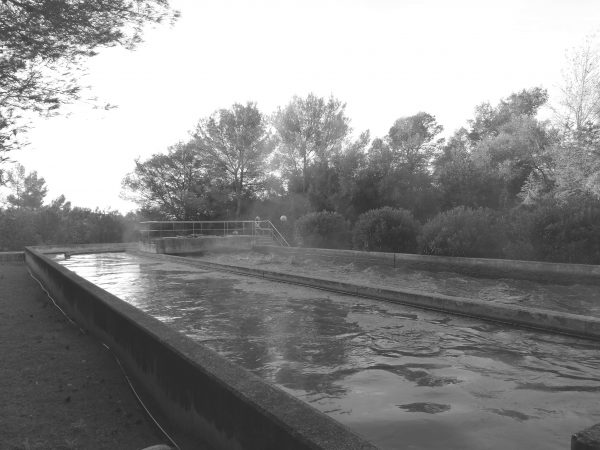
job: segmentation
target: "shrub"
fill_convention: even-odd
[[[403,209],[394,209],[390,207],[384,207],[382,208],[368,211],[360,215],[354,227],[353,236],[353,244],[355,249],[370,251],[405,252],[414,252],[417,247],[417,237],[419,233],[420,224],[414,218],[411,212]]]
[[[600,201],[588,199],[580,199],[567,204],[549,203],[537,209],[534,216],[531,237],[532,244],[537,258],[545,261],[591,264],[600,264]]]
[[[535,211],[531,207],[520,205],[508,211],[502,223],[506,240],[503,250],[503,257],[508,259],[521,260],[534,260],[538,258],[532,244],[531,238],[535,215]]]
[[[0,211],[0,251],[10,251],[21,250],[26,246],[37,245],[43,243],[42,237],[40,235],[36,226],[36,212],[25,209],[11,209]]]
[[[438,214],[424,225],[419,240],[420,249],[422,253],[432,255],[456,256],[463,257],[482,257],[495,258],[503,256],[502,249],[506,237],[496,212],[487,208],[472,209],[464,206],[459,206],[448,211]]]
[[[348,226],[346,221],[340,214],[332,212],[323,211],[317,212],[309,213],[301,217],[296,221],[295,228],[296,240],[299,245],[305,247],[328,248],[348,248],[349,239]]]

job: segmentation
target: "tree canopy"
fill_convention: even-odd
[[[221,109],[208,118],[201,120],[196,128],[194,136],[194,142],[198,152],[198,157],[212,178],[222,178],[225,184],[232,186],[235,199],[235,205],[236,217],[240,217],[242,210],[242,201],[245,196],[251,196],[259,190],[266,175],[266,159],[272,147],[271,137],[267,130],[267,121],[253,102],[246,105],[236,104],[230,109]]]
[[[8,158],[6,153],[22,145],[21,137],[32,114],[54,114],[64,104],[79,98],[81,91],[79,75],[84,59],[95,55],[100,48],[114,46],[133,48],[140,42],[145,24],[174,20],[178,13],[170,8],[168,0],[97,0],[93,1],[61,0],[0,0],[0,163]]]
[[[345,113],[345,104],[332,96],[326,100],[311,93],[305,99],[295,96],[289,104],[283,108],[278,109],[274,116],[273,123],[279,142],[277,149],[276,160],[285,176],[289,179],[300,176],[302,180],[301,192],[306,192],[309,186],[308,173],[310,165],[316,160],[320,162],[326,162],[335,150],[340,148],[350,131],[349,120]]]
[[[17,164],[14,168],[7,173],[7,185],[11,192],[7,197],[7,203],[11,206],[16,208],[37,209],[41,207],[47,193],[47,189],[44,178],[39,177],[36,171],[28,173],[23,165]]]
[[[211,202],[212,194],[219,191],[219,180],[209,179],[198,157],[197,149],[190,143],[179,143],[169,148],[167,154],[156,154],[145,161],[136,160],[136,166],[134,171],[126,176],[123,182],[123,187],[141,207],[142,211],[149,217],[176,220],[189,220],[206,218],[212,215],[213,202]]]

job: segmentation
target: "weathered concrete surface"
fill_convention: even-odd
[[[596,340],[600,338],[600,322],[598,318],[506,304],[496,304],[485,301],[405,290],[399,290],[378,288],[329,279],[303,276],[239,266],[230,265],[166,255],[151,255],[154,257],[171,258],[175,261],[197,266],[264,278],[271,280],[297,284],[354,295],[382,300],[482,319],[551,332],[558,332]]]
[[[139,249],[146,252],[162,254],[172,254],[179,255],[199,253],[210,251],[228,251],[251,250],[253,243],[253,236],[239,236],[231,235],[229,236],[204,236],[191,238],[187,237],[169,237],[153,239],[149,242],[139,242]]]
[[[582,282],[600,284],[600,266],[594,265],[551,263],[546,262],[472,258],[449,257],[407,254],[310,248],[266,246],[255,246],[255,250],[273,254],[304,257],[327,258],[332,258],[398,267],[403,266],[421,270],[448,270],[475,276],[480,276],[496,278],[510,278],[543,281],[550,281],[556,283],[569,283]]]
[[[97,243],[93,244],[81,244],[59,245],[36,246],[30,247],[44,254],[58,254],[67,253],[71,255],[74,254],[84,254],[110,252],[119,252],[137,249],[137,243]]]
[[[24,252],[20,252],[16,251],[18,252],[0,252],[0,262],[20,262],[18,261],[24,262],[25,258],[24,257]]]
[[[577,433],[572,436],[571,441],[571,450],[600,450],[600,423],[593,426]]]
[[[179,441],[189,443],[186,448],[195,448],[193,441],[203,440],[215,448],[232,449],[366,449],[374,447],[328,417],[284,392],[264,382],[257,377],[123,301],[79,277],[35,250],[29,248],[25,250],[27,264],[58,302],[77,322],[110,346],[149,398],[158,405],[170,420],[170,428]],[[153,256],[169,258],[162,254]]]

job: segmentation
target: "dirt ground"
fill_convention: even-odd
[[[30,277],[24,263],[0,263],[0,450],[33,449],[137,449],[166,442],[154,425],[146,415],[130,390],[121,370],[110,352],[91,336],[84,334],[72,324],[56,309],[36,282]]]

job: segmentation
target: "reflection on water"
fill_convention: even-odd
[[[60,262],[75,272],[224,355],[352,428],[382,448],[441,449],[568,449],[571,434],[600,421],[600,356],[597,343],[563,336],[532,332],[429,311],[319,291],[303,287],[199,269],[181,264],[167,263],[123,253],[75,256]]]

